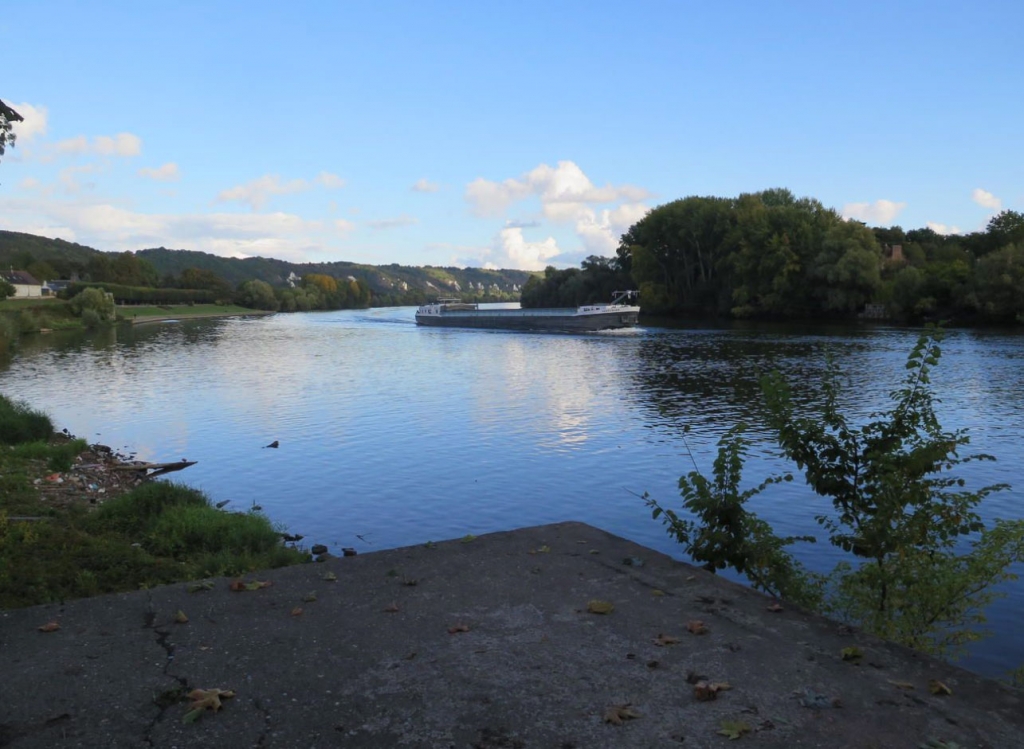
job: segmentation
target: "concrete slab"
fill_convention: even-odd
[[[768,598],[583,523],[564,523],[327,561],[248,576],[273,583],[259,590],[232,592],[226,579],[215,580],[212,591],[190,592],[187,584],[0,613],[0,746],[16,747],[473,747],[477,749],[639,747],[917,747],[931,741],[966,747],[1024,747],[1024,696],[1021,692],[799,610],[770,611]],[[180,696],[194,687],[232,689],[237,695],[193,723],[182,722],[189,706]],[[696,677],[731,685],[708,702],[695,698]],[[603,615],[587,611],[590,601],[611,602],[615,610]],[[748,731],[735,743],[721,732],[731,726]],[[940,697],[928,690],[934,679],[953,692]],[[854,646],[863,654],[854,661],[843,660],[842,650]],[[56,632],[37,631],[50,620],[61,624]],[[687,628],[699,620],[708,631],[696,635]],[[188,623],[175,623],[178,610],[187,614]]]

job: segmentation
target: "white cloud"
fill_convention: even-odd
[[[264,213],[146,214],[109,202],[80,199],[60,202],[36,197],[20,199],[0,198],[0,228],[25,231],[48,227],[46,231],[32,232],[79,242],[107,251],[123,251],[159,246],[193,249],[225,256],[260,255],[303,262],[326,250],[338,250],[335,244],[343,229],[334,222],[310,221],[296,215],[282,212]]]
[[[505,268],[527,270],[542,270],[549,264],[549,260],[562,253],[553,236],[537,242],[526,241],[521,228],[509,227],[501,230],[492,242],[490,247],[476,254],[476,262],[483,262],[483,267],[493,269]]]
[[[86,153],[89,149],[88,139],[83,134],[72,138],[59,141],[52,146],[52,150],[58,155],[77,155]]]
[[[528,197],[531,193],[530,187],[513,179],[508,179],[501,183],[489,181],[482,178],[478,178],[467,186],[465,198],[471,205],[472,212],[479,216],[493,216],[500,215],[513,202]]]
[[[418,223],[418,219],[404,214],[397,217],[372,221],[368,221],[367,225],[374,229],[379,230],[395,228],[399,228],[412,225]]]
[[[130,133],[120,133],[112,137],[108,136],[96,136],[93,140],[93,150],[100,155],[114,155],[124,157],[132,157],[140,154],[142,142],[140,138]]]
[[[352,231],[355,227],[354,223],[344,219],[336,219],[333,223],[336,230],[340,233],[346,233]]]
[[[961,234],[962,232],[960,228],[954,225],[950,226],[941,223],[931,222],[927,222],[925,226],[938,234],[942,235]]]
[[[650,196],[645,189],[629,185],[596,187],[579,167],[572,161],[560,161],[555,168],[542,163],[518,179],[512,178],[499,182],[478,178],[467,186],[465,197],[474,214],[482,216],[499,215],[512,203],[533,196],[539,197],[545,216],[553,220],[572,221],[577,219],[581,209],[592,203],[610,203],[622,200],[637,202]]]
[[[342,178],[335,174],[324,171],[321,171],[314,181],[321,186],[327,189],[341,189],[346,185],[346,181]]]
[[[310,186],[306,180],[296,179],[285,182],[277,175],[265,175],[247,183],[221,191],[214,200],[215,203],[224,202],[238,202],[246,204],[254,211],[260,210],[272,195],[292,194],[308,190]]]
[[[74,194],[79,192],[86,188],[90,189],[95,187],[95,182],[80,183],[77,175],[93,173],[97,171],[96,164],[86,164],[69,166],[61,170],[58,174],[58,182],[65,193]]]
[[[605,209],[598,213],[589,209],[579,212],[576,224],[576,233],[581,239],[588,254],[603,256],[614,255],[623,234],[635,223],[645,216],[649,210],[641,203],[627,203],[612,209]]]
[[[40,181],[32,177],[25,177],[20,183],[20,188],[27,190],[34,190],[39,188],[43,185]]]
[[[138,171],[138,175],[162,182],[177,181],[180,177],[179,170],[177,164],[172,162],[168,162],[157,168],[143,168]]]
[[[972,192],[971,196],[973,201],[977,204],[993,211],[997,211],[1001,210],[1002,204],[1000,199],[984,189],[979,188],[975,188]]]
[[[130,133],[120,133],[114,136],[95,136],[90,143],[86,136],[82,135],[59,141],[47,149],[51,154],[59,156],[72,155],[95,154],[105,156],[132,157],[140,155],[142,148],[142,140],[137,136]]]
[[[35,137],[45,135],[48,127],[48,110],[44,107],[39,107],[26,103],[12,104],[11,107],[23,117],[23,121],[13,123],[13,131],[17,138],[19,143],[24,143],[30,141]]]
[[[907,206],[907,202],[897,202],[881,199],[871,203],[849,203],[843,206],[842,216],[847,219],[855,219],[870,224],[883,226],[890,225],[894,220]]]
[[[425,178],[421,178],[414,183],[410,189],[415,192],[431,193],[436,192],[440,189],[439,184],[432,182]]]
[[[505,222],[505,228],[535,228],[540,226],[540,222],[536,220],[530,220],[510,219]]]

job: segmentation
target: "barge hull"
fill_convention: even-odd
[[[530,310],[497,310],[493,312],[481,311],[453,311],[438,315],[416,315],[416,323],[426,326],[561,332],[587,332],[634,327],[638,324],[638,312],[632,310],[583,315],[571,314],[537,314]]]

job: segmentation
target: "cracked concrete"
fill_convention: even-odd
[[[966,747],[1024,747],[1024,699],[1016,690],[789,607],[775,614],[761,595],[589,526],[564,523],[421,547],[411,547],[251,575],[274,584],[262,590],[231,592],[228,580],[217,580],[212,591],[189,593],[187,584],[0,613],[0,746],[33,747],[447,747],[493,749],[516,747],[733,747],[721,731],[729,720],[747,726],[743,747],[912,748],[932,739]],[[195,687],[236,690],[221,711],[184,724],[188,706],[177,697]],[[702,676],[732,685],[712,701],[697,701],[692,682]],[[641,716],[616,726],[603,719],[609,707],[627,704]],[[615,604],[607,616],[587,613],[594,598]],[[934,696],[927,686],[934,678],[950,687],[952,695]],[[856,663],[844,661],[840,651],[854,645],[864,654]],[[695,636],[685,626],[699,618],[709,631]],[[54,619],[61,627],[44,634],[36,628]],[[680,640],[662,647],[655,642],[662,633]],[[188,624],[174,622],[178,610],[188,614]],[[643,566],[622,564],[640,557]]]

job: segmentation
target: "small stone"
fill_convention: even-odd
[[[321,544],[314,544],[311,549],[311,553],[317,555],[326,554],[328,551],[328,546]]]

